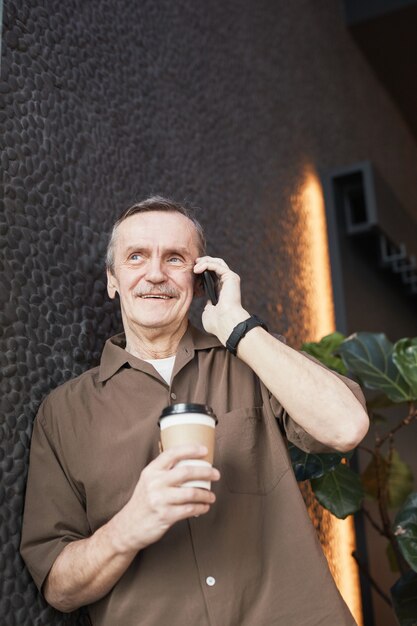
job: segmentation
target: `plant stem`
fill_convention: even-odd
[[[359,449],[364,451],[372,455],[372,456],[374,455],[374,451],[370,448],[367,447],[363,445],[359,445],[358,448]]]
[[[388,480],[392,459],[394,434],[403,427],[408,425],[417,417],[417,413],[413,403],[409,403],[409,414],[392,429],[382,437],[378,436],[376,438],[374,456],[375,460],[377,489],[377,498],[380,516],[383,527],[383,535],[385,535],[390,543],[394,552],[402,576],[409,570],[409,566],[403,556],[395,536],[392,530],[390,517],[388,511]],[[384,467],[384,458],[380,449],[388,439],[390,442],[390,447],[387,467]]]
[[[362,510],[364,514],[370,523],[380,535],[385,536],[386,536],[384,531],[375,521],[372,517],[368,510],[363,507]]]
[[[360,560],[357,555],[356,551],[352,551],[352,556],[356,562],[360,570],[366,577],[369,581],[371,585],[384,601],[392,608],[392,603],[390,599],[384,592],[377,583],[371,575],[368,569]]]
[[[376,448],[380,449],[383,445],[388,439],[392,439],[394,434],[399,430],[405,426],[409,425],[413,420],[417,419],[417,410],[414,405],[414,403],[409,403],[409,411],[406,417],[401,420],[397,425],[382,437],[377,436],[376,441]]]

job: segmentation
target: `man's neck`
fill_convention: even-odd
[[[126,342],[126,351],[133,355],[143,359],[160,359],[175,355],[177,351],[179,343],[187,328],[189,320],[185,319],[177,329],[149,328],[142,328],[134,332],[129,328],[125,328]]]

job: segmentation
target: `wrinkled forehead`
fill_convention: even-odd
[[[188,250],[191,257],[196,258],[199,253],[199,236],[193,223],[188,217],[176,212],[149,211],[132,215],[119,224],[115,233],[115,253],[122,252],[126,249],[137,246],[145,246],[149,248],[166,249],[173,250],[177,247]]]

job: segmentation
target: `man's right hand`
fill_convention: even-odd
[[[55,561],[44,584],[43,592],[48,602],[60,611],[67,612],[92,603],[103,597],[116,583],[127,569],[139,550],[157,541],[176,521],[207,513],[215,500],[214,493],[205,489],[179,486],[190,480],[218,481],[220,477],[218,470],[205,466],[185,466],[175,467],[179,461],[192,458],[201,459],[208,453],[204,446],[187,445],[173,448],[162,453],[143,470],[130,500],[115,516],[88,538],[71,542],[64,548]]]
[[[217,481],[220,477],[219,471],[213,467],[187,465],[176,467],[179,461],[187,459],[200,459],[206,456],[207,450],[204,446],[192,445],[181,445],[163,452],[144,468],[130,500],[114,519],[117,523],[121,549],[129,552],[133,550],[137,551],[159,540],[174,523],[187,518],[207,513],[215,500],[215,493],[201,488],[180,486],[184,483],[193,480]]]

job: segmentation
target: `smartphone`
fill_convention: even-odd
[[[218,301],[215,285],[217,281],[217,276],[215,272],[207,270],[202,273],[202,278],[205,291],[206,295],[210,300],[213,305],[216,305]]]

